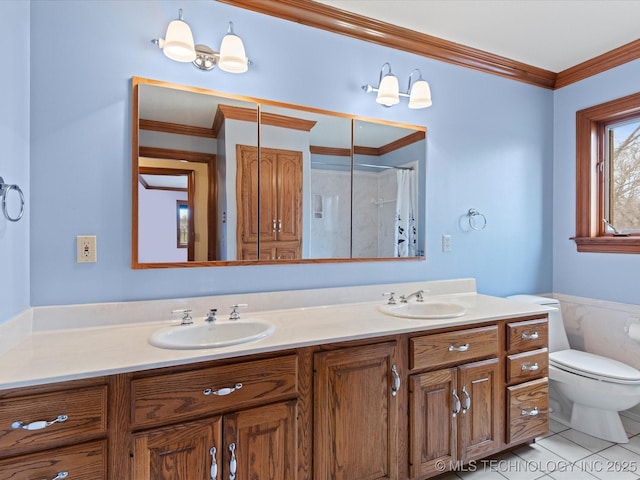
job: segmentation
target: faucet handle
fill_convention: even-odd
[[[190,314],[193,311],[190,309],[177,309],[170,312],[173,314],[181,314],[183,315],[181,325],[189,325],[193,323],[193,320]]]
[[[388,296],[387,304],[393,305],[397,303],[396,302],[394,295],[395,295],[395,292],[386,292],[381,294],[383,295],[381,296]]]
[[[229,320],[238,320],[240,319],[240,315],[238,311],[239,308],[245,308],[249,305],[247,304],[236,304],[229,306],[232,310],[229,316]]]

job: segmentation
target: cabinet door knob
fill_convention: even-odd
[[[229,446],[229,451],[231,452],[231,456],[229,466],[229,480],[235,480],[236,476],[237,466],[236,456],[235,454],[236,444],[232,442]]]
[[[28,424],[22,421],[16,421],[11,424],[12,429],[38,430],[43,429],[52,425],[56,423],[60,423],[64,422],[68,419],[68,415],[60,415],[51,421],[38,421],[32,422]],[[65,478],[64,476],[59,478]],[[67,473],[65,472],[59,472],[62,473]]]
[[[210,388],[203,390],[203,394],[206,395],[225,396],[230,394],[237,390],[241,389],[243,385],[240,383],[236,383],[234,387],[227,387],[216,390],[214,390]]]
[[[391,368],[391,372],[393,376],[392,387],[392,396],[395,397],[400,389],[401,383],[400,375],[399,374],[396,365],[394,364]]]
[[[214,445],[210,450],[210,454],[212,458],[212,461],[210,471],[210,480],[217,480],[217,462],[215,457],[216,453],[216,448]]]
[[[462,409],[462,414],[466,414],[466,412],[470,409],[471,405],[471,398],[467,390],[466,391],[466,386],[463,386],[462,391],[465,397],[465,401],[464,406]]]
[[[521,335],[521,338],[527,340],[535,340],[539,338],[539,333],[536,331],[535,331],[531,333],[527,332],[523,332]]]
[[[452,395],[454,399],[454,407],[452,412],[452,416],[455,418],[460,411],[461,409],[461,405],[459,397],[458,397],[456,389],[453,389],[452,394]]]
[[[452,352],[453,351],[465,352],[466,351],[469,349],[470,345],[468,342],[467,344],[466,344],[459,346],[450,345],[448,348],[448,351]]]

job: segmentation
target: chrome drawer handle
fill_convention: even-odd
[[[14,429],[34,430],[38,430],[43,429],[52,425],[56,423],[60,423],[64,422],[68,419],[68,415],[60,415],[52,421],[39,421],[33,422],[26,424],[22,421],[17,421],[12,423],[11,426]],[[60,473],[66,473],[65,471]],[[63,476],[59,478],[64,478]]]
[[[536,362],[532,364],[528,363],[523,363],[521,366],[521,370],[524,371],[537,371],[539,368],[538,363]]]
[[[527,332],[523,332],[521,335],[521,338],[527,340],[535,340],[539,338],[539,333],[536,331],[531,333]]]
[[[536,416],[540,413],[538,407],[534,407],[533,409],[529,410],[522,409],[521,412],[521,416]]]
[[[215,456],[216,454],[216,448],[214,445],[210,450],[210,454],[212,458],[212,462],[210,470],[210,480],[217,480],[217,464]]]
[[[236,383],[234,387],[220,388],[222,389],[215,390],[208,388],[203,391],[203,394],[206,395],[225,396],[230,394],[237,390],[241,389],[244,386],[240,383]]]
[[[456,389],[454,389],[452,393],[452,395],[454,399],[454,407],[452,413],[452,417],[456,417],[459,412],[460,414],[461,406],[460,400],[457,394]]]
[[[448,348],[448,351],[452,352],[453,351],[465,352],[466,351],[469,349],[470,345],[468,342],[467,344],[459,346],[450,345]]]
[[[229,446],[229,450],[231,453],[231,457],[229,467],[229,480],[235,480],[236,477],[237,465],[236,457],[235,452],[236,447],[235,443],[231,443]]]
[[[69,474],[67,471],[60,471],[62,472],[58,472],[56,476],[51,479],[52,480],[61,480],[67,478]]]
[[[401,381],[396,365],[392,365],[391,370],[393,376],[392,391],[392,395],[394,398],[397,394],[399,390],[401,385]]]

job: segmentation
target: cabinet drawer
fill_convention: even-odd
[[[93,387],[67,390],[0,400],[0,458],[38,449],[43,449],[97,437],[106,433],[107,427],[107,385]],[[11,427],[21,421],[24,425],[41,426],[45,428],[33,430]],[[43,422],[50,422],[60,416],[67,416],[66,420],[56,422],[44,427]],[[40,425],[33,425],[36,421]]]
[[[543,378],[507,388],[507,443],[518,443],[548,433],[548,378]]]
[[[548,351],[546,348],[507,356],[507,376],[506,380],[509,384],[522,382],[538,378],[548,376]]]
[[[475,328],[438,334],[427,335],[410,339],[410,369],[424,369],[498,355],[498,327],[494,325],[485,327]]]
[[[216,413],[253,405],[262,404],[285,397],[295,396],[298,390],[297,381],[297,356],[290,356],[200,369],[193,371],[167,374],[133,380],[131,385],[132,393],[132,423],[137,427],[195,417],[205,414]]]
[[[508,323],[506,336],[507,340],[507,350],[509,354],[548,347],[548,323],[546,318],[527,321]]]
[[[107,450],[106,441],[99,441],[37,453],[0,461],[0,480],[26,480],[39,479],[67,478],[71,480],[107,480]],[[68,472],[68,477],[60,476],[63,472]]]

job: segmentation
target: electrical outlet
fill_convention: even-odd
[[[447,234],[443,234],[442,237],[442,251],[445,252],[450,252],[452,249],[452,242],[451,235]]]
[[[77,236],[77,263],[90,263],[97,262],[97,255],[96,236]]]

